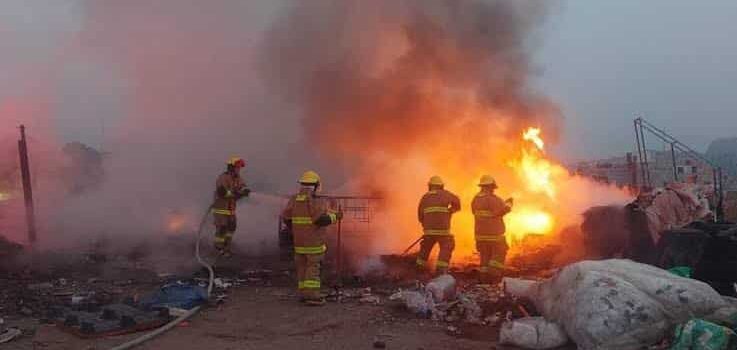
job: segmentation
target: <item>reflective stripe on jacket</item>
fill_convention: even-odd
[[[506,230],[503,218],[511,210],[504,202],[501,198],[492,193],[482,191],[475,196],[471,205],[475,220],[475,228],[474,230],[477,241],[493,241],[500,240],[494,236],[503,236]]]
[[[460,210],[460,200],[455,194],[443,189],[429,191],[423,196],[419,203],[418,210],[418,219],[423,227],[424,235],[450,235],[451,218],[452,214]]]
[[[213,213],[223,215],[235,215],[236,203],[236,193],[246,186],[238,175],[226,172],[217,177],[216,186],[214,196]],[[217,190],[221,188],[225,189],[225,194],[221,195]]]
[[[329,207],[328,199],[312,196],[308,188],[302,188],[299,193],[291,197],[288,202],[282,213],[282,218],[291,220],[294,239],[295,254],[323,254],[326,250],[326,243],[325,236],[327,231],[327,227],[320,227],[314,224],[322,215],[326,214],[330,216],[332,224],[337,222],[337,216]]]

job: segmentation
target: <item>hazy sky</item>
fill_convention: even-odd
[[[631,150],[634,146],[632,120],[637,112],[702,151],[715,137],[737,136],[737,0],[692,1],[688,0],[622,0],[610,1],[568,0],[553,12],[541,34],[541,47],[534,57],[541,71],[536,84],[561,105],[566,118],[566,130],[556,151],[568,159],[614,155]],[[53,67],[64,39],[78,30],[83,17],[82,8],[77,1],[3,0],[0,4],[0,82],[13,81],[12,85],[0,83],[0,100],[19,91],[33,90],[43,83],[37,76],[39,67]],[[103,74],[92,62],[76,62],[74,66],[63,70],[61,82],[68,90],[55,101],[60,109],[56,118],[66,138],[76,138],[92,144],[99,143],[101,124],[81,123],[80,115],[92,113],[114,115],[118,101],[114,96],[97,94],[100,89],[119,89],[115,86],[100,86],[100,82],[84,77]],[[16,124],[19,120],[0,123],[1,129]],[[98,98],[105,103],[96,104]]]
[[[610,155],[634,148],[633,116],[637,113],[702,151],[714,137],[737,136],[737,1],[727,0],[694,1],[682,0],[628,0],[602,1],[568,0],[558,14],[553,14],[544,34],[543,48],[537,57],[544,74],[539,80],[543,90],[563,106],[567,125],[560,149],[576,156]]]

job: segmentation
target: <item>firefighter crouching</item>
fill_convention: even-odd
[[[233,157],[228,161],[226,171],[217,178],[214,203],[212,209],[216,230],[214,240],[214,245],[220,255],[227,257],[231,256],[231,244],[236,228],[237,223],[236,218],[236,202],[240,199],[249,195],[250,191],[241,178],[240,171],[245,165],[245,161],[237,157]]]
[[[436,274],[445,274],[448,270],[452,253],[455,247],[455,240],[450,230],[452,214],[460,210],[460,200],[458,196],[444,189],[444,184],[442,179],[437,176],[432,176],[428,183],[428,192],[421,198],[418,208],[418,219],[422,225],[424,234],[420,246],[420,251],[416,261],[418,269],[423,270],[427,269],[426,264],[431,251],[436,243],[440,250],[436,265]]]
[[[480,191],[474,198],[472,202],[472,209],[475,220],[475,234],[476,246],[480,256],[480,269],[482,282],[496,282],[500,280],[505,269],[504,264],[508,248],[505,237],[505,226],[503,217],[511,211],[512,199],[503,200],[494,194],[497,185],[495,180],[489,175],[483,175],[479,181]]]
[[[321,264],[327,249],[326,244],[326,226],[337,223],[342,217],[342,213],[330,210],[327,199],[316,196],[320,185],[320,178],[318,174],[312,171],[306,171],[299,180],[300,188],[298,193],[290,198],[282,214],[282,218],[291,229],[293,234],[295,259],[298,288],[302,301],[309,305],[323,305],[325,301],[320,292],[321,286]]]

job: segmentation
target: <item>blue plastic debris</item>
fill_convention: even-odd
[[[157,292],[142,298],[140,305],[148,309],[165,308],[170,308],[191,309],[204,303],[207,299],[207,292],[203,287],[183,284],[170,284],[164,286]]]

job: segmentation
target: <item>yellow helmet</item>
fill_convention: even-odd
[[[242,158],[238,157],[232,157],[228,160],[227,165],[228,165],[236,167],[241,167],[241,168],[245,166],[245,162]]]
[[[489,185],[493,186],[497,186],[495,179],[490,175],[482,175],[478,185],[481,186],[485,186]]]
[[[315,172],[310,170],[303,173],[299,181],[299,183],[304,184],[318,184],[320,181],[320,176]]]
[[[432,176],[427,184],[432,185],[444,186],[444,183],[441,177],[437,176]]]

